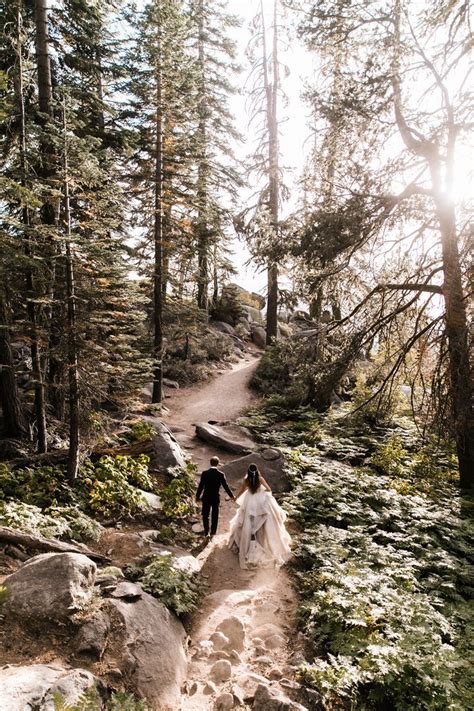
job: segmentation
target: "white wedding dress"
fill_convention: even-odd
[[[279,567],[287,561],[291,553],[290,547],[291,539],[285,527],[286,514],[276,501],[271,493],[261,485],[254,494],[248,489],[238,498],[239,509],[230,522],[230,531],[229,548],[236,547],[238,550],[240,567],[245,569],[256,567]]]

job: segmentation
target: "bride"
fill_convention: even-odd
[[[239,491],[235,498],[240,508],[230,522],[230,531],[229,548],[236,547],[239,553],[240,568],[261,567],[278,567],[284,564],[290,556],[290,547],[291,539],[285,528],[286,514],[273,497],[269,486],[255,464],[250,464],[247,474]]]

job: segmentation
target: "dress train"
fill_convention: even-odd
[[[276,501],[271,493],[261,486],[254,494],[247,489],[238,500],[239,508],[236,514],[230,522],[230,529],[229,548],[235,547],[238,549],[240,567],[245,569],[255,567],[279,567],[287,561],[291,553],[291,538],[285,528],[286,514]]]

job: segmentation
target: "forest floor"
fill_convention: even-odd
[[[223,496],[221,502],[218,534],[206,545],[204,541],[197,556],[202,565],[202,574],[208,588],[207,594],[199,608],[192,617],[190,626],[191,654],[187,690],[182,700],[182,711],[197,711],[219,708],[229,708],[230,697],[222,694],[231,694],[241,701],[252,695],[258,683],[279,684],[288,691],[294,685],[289,659],[293,651],[292,641],[295,635],[296,596],[287,570],[241,570],[237,555],[227,548],[229,523],[236,510],[235,504]],[[200,421],[219,420],[234,420],[258,402],[249,388],[249,383],[258,361],[257,354],[251,354],[245,359],[207,383],[176,390],[166,402],[171,412],[165,419],[180,443],[192,457],[199,470],[209,467],[209,458],[216,454],[224,463],[236,458],[194,438],[194,424]],[[223,622],[223,631],[232,628],[237,636],[243,637],[236,644],[237,650],[229,654],[213,649],[208,640]],[[231,668],[225,665],[224,677],[230,672],[229,678],[220,680],[214,665],[221,659],[229,660]],[[228,477],[229,485],[234,491],[240,486],[241,480]]]

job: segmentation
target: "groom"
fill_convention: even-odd
[[[236,500],[228,484],[224,473],[217,468],[220,464],[218,457],[212,457],[210,461],[211,467],[202,472],[200,481],[196,495],[196,501],[202,500],[202,518],[205,537],[209,535],[209,516],[211,513],[211,524],[210,535],[214,536],[217,530],[219,513],[219,504],[220,502],[219,493],[221,485],[232,500]]]

